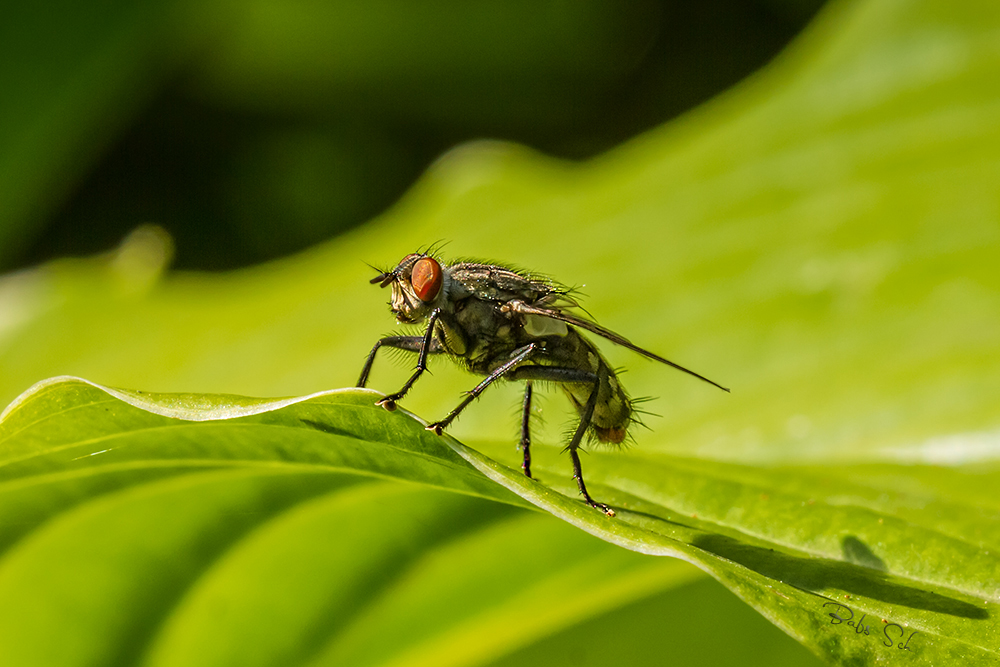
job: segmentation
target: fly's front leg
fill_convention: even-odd
[[[436,309],[429,315],[427,328],[420,344],[418,362],[415,371],[399,391],[375,402],[390,411],[395,410],[397,402],[405,396],[415,382],[427,368],[427,358],[433,347],[435,342],[433,337],[435,325],[441,313],[441,309]],[[374,356],[375,350],[371,351]]]
[[[423,337],[419,336],[389,336],[379,340],[372,349],[367,358],[356,386],[362,388],[366,386],[369,376],[376,354],[381,347],[389,347],[414,352],[420,352],[423,342]],[[438,340],[433,340],[429,353],[438,353],[443,351]]]
[[[427,430],[431,430],[440,436],[443,431],[463,410],[495,381],[512,371],[516,366],[524,361],[537,350],[541,348],[540,344],[532,342],[514,351],[505,363],[497,368],[478,385],[469,392],[464,400],[442,420],[427,426]]]
[[[610,517],[615,517],[615,512],[607,505],[594,501],[587,490],[582,474],[582,467],[578,451],[584,435],[591,424],[601,384],[607,381],[607,370],[602,366],[597,373],[578,369],[555,367],[535,366],[517,369],[513,376],[520,379],[529,379],[559,382],[592,383],[593,389],[581,415],[581,420],[567,449],[570,454],[573,465],[575,479],[580,492],[588,505],[600,510]]]
[[[523,411],[521,429],[521,448],[523,456],[522,470],[527,477],[531,478],[530,431],[530,420],[532,396],[532,383],[529,379],[526,383],[523,405]]]

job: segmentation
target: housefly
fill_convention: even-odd
[[[584,482],[578,450],[586,436],[601,443],[620,444],[625,440],[630,425],[636,421],[634,403],[597,347],[579,332],[588,331],[727,391],[724,387],[692,371],[637,346],[620,335],[572,311],[580,308],[568,289],[546,278],[503,266],[468,260],[446,264],[430,253],[417,252],[404,257],[394,269],[382,272],[369,282],[391,288],[390,308],[399,323],[427,323],[422,336],[388,336],[378,341],[367,356],[357,387],[365,387],[378,349],[388,346],[419,354],[416,369],[398,392],[386,396],[376,403],[392,411],[426,369],[429,355],[444,354],[473,373],[485,376],[445,418],[426,427],[440,435],[464,409],[498,379],[525,381],[520,443],[524,474],[531,478],[529,419],[534,381],[554,382],[562,388],[581,419],[566,449],[572,460],[574,476],[585,503],[613,517],[615,511],[591,497]]]

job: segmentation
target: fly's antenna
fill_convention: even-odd
[[[399,278],[395,271],[386,271],[366,262],[365,263],[366,265],[379,273],[379,275],[370,280],[370,284],[374,284],[379,283],[381,288],[384,288]]]

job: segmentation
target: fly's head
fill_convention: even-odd
[[[390,308],[400,323],[416,323],[426,318],[434,308],[442,306],[446,298],[448,277],[445,268],[434,258],[424,253],[415,253],[405,256],[392,271],[384,272],[369,282],[384,287],[391,286],[392,292]]]

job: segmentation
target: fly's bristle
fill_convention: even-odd
[[[412,367],[414,356],[418,353],[410,351],[386,346],[382,348],[383,352],[393,365],[399,367],[405,366],[408,368]]]
[[[660,414],[636,407],[637,403],[639,405],[653,401],[656,397],[648,396],[631,399],[631,406],[630,423],[637,425],[648,430],[652,429],[642,420],[642,415],[657,417],[663,417]]]
[[[532,402],[532,407],[529,413],[529,425],[535,425],[544,426],[545,419],[541,409],[539,391],[534,392]],[[523,397],[518,397],[516,404],[512,404],[510,409],[511,415],[516,415],[518,419],[518,424],[520,424],[520,419],[523,415]],[[532,381],[536,391],[539,385],[537,381]]]
[[[566,443],[571,442],[576,432],[578,424],[578,420],[566,423],[562,430],[562,441]],[[587,434],[588,442],[595,437],[591,429],[588,429]],[[562,451],[564,452],[568,451],[568,443]]]
[[[645,397],[640,399],[632,399],[632,412],[638,414],[651,416],[661,418],[663,417],[663,415],[653,411],[640,408],[635,406],[638,404],[640,405],[654,400],[653,397]]]
[[[632,415],[630,415],[630,424],[634,424],[647,430],[653,430],[643,420],[637,413],[642,411],[633,411]],[[657,416],[652,413],[642,412],[642,414],[647,414]]]
[[[416,254],[432,257],[437,257],[439,252],[445,247],[451,243],[451,241],[440,239],[426,246],[426,249],[418,249]]]

